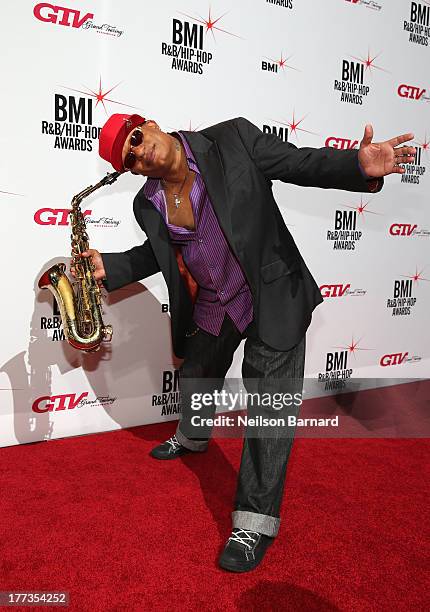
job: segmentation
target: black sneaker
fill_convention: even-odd
[[[181,445],[177,439],[175,434],[165,442],[154,448],[150,452],[151,456],[157,459],[174,459],[182,456],[188,453],[194,452]]]
[[[268,547],[272,543],[274,538],[253,531],[235,528],[232,532],[219,559],[219,564],[223,569],[234,572],[247,572],[257,567],[262,560]]]

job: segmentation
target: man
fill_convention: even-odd
[[[187,453],[206,451],[211,427],[198,431],[191,426],[191,394],[199,383],[207,381],[206,389],[220,389],[237,347],[245,337],[242,375],[252,389],[301,390],[304,369],[305,335],[313,310],[323,299],[285,224],[272,193],[272,179],[301,185],[361,192],[380,191],[384,175],[405,171],[399,164],[412,161],[415,149],[401,144],[413,138],[411,133],[377,144],[372,143],[373,129],[367,124],[359,150],[298,148],[260,130],[244,118],[236,118],[197,132],[163,133],[155,122],[136,115],[116,115],[110,118],[101,131],[99,154],[119,172],[129,171],[149,178],[134,199],[134,214],[148,240],[124,253],[100,253],[92,249],[83,255],[93,257],[96,278],[110,291],[162,271],[169,291],[173,348],[177,356],[185,358],[180,369],[182,418],[173,436],[150,452],[155,459],[175,459]],[[292,433],[281,429],[266,436],[259,431],[244,438],[233,520],[233,529],[219,561],[221,568],[237,572],[249,571],[258,565],[279,529],[279,516],[287,463],[292,443]],[[215,408],[211,405],[204,414],[213,416]]]

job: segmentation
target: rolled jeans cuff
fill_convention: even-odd
[[[278,534],[280,523],[280,518],[262,514],[246,511],[233,511],[232,516],[233,528],[238,528],[258,532],[270,537],[274,537]]]
[[[192,440],[186,437],[180,430],[180,424],[179,422],[176,431],[176,437],[179,443],[183,446],[189,450],[193,451],[202,452],[206,450],[208,446],[208,440]]]

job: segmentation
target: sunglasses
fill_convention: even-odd
[[[139,125],[133,132],[130,139],[130,146],[131,148],[139,146],[143,141],[143,133]],[[134,152],[130,150],[127,154],[124,159],[123,165],[126,170],[131,170],[137,161],[137,157]]]

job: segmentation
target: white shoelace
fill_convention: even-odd
[[[229,541],[234,541],[240,543],[244,545],[249,549],[253,548],[246,540],[250,541],[255,544],[256,540],[250,534],[258,537],[259,534],[260,533],[241,529],[239,529],[235,532],[233,532],[232,536],[229,537]]]
[[[176,437],[176,435],[173,436],[165,442],[171,445],[171,449],[168,450],[170,451],[176,451],[181,445],[178,441]]]

